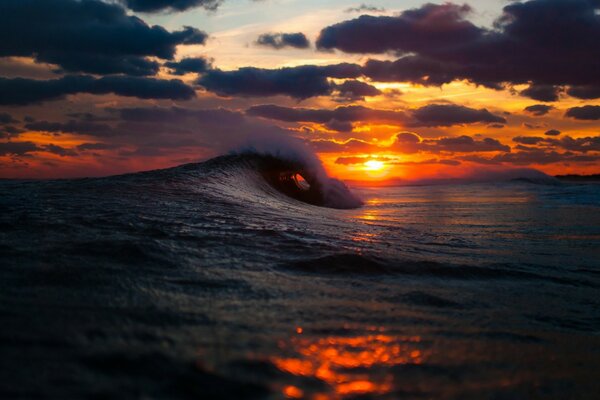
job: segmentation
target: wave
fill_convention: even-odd
[[[301,158],[294,158],[289,155],[281,155],[262,154],[253,149],[246,149],[217,157],[201,163],[188,164],[168,170],[163,170],[164,174],[170,171],[176,174],[180,172],[191,173],[198,173],[203,187],[212,188],[231,199],[237,199],[248,201],[263,199],[267,196],[274,202],[279,195],[284,195],[289,199],[317,206],[338,209],[351,209],[360,207],[364,203],[341,181],[328,176],[318,161],[314,161]]]
[[[287,270],[305,274],[314,274],[345,277],[349,275],[360,275],[364,276],[387,275],[391,276],[396,275],[427,277],[441,279],[474,280],[501,280],[524,281],[540,281],[551,282],[555,284],[582,287],[599,287],[596,283],[589,280],[556,276],[548,274],[542,274],[522,269],[513,265],[504,265],[498,264],[475,266],[476,265],[445,264],[433,261],[389,260],[380,257],[351,253],[338,253],[317,258],[305,259],[288,262],[280,266],[283,270]]]

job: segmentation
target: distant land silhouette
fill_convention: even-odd
[[[565,175],[556,175],[555,178],[566,181],[587,182],[591,182],[600,181],[600,174],[583,175],[573,174],[569,174]]]

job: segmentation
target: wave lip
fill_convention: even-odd
[[[244,161],[251,161],[258,171],[271,186],[291,198],[310,204],[323,207],[338,209],[351,209],[361,207],[363,203],[342,181],[327,176],[321,166],[270,155],[261,155],[254,153],[247,152],[236,155]]]

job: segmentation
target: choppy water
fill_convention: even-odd
[[[0,181],[0,398],[294,398],[327,399],[367,398],[504,399],[593,399],[600,390],[600,184],[541,185],[522,182],[354,189],[365,202],[362,208],[341,210],[306,204],[282,194],[259,172],[263,165],[260,158],[228,157],[201,164],[112,178],[39,182]]]

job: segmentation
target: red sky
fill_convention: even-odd
[[[457,177],[483,169],[534,168],[550,174],[591,174],[600,172],[600,49],[596,42],[600,34],[600,3],[589,0],[535,0],[507,3],[500,2],[442,3],[376,1],[366,6],[337,0],[325,7],[313,1],[225,1],[213,11],[216,1],[181,1],[176,9],[166,0],[146,10],[128,0],[110,4],[96,0],[27,0],[6,3],[0,13],[0,32],[5,40],[0,46],[0,178],[50,178],[96,176],[153,169],[204,160],[242,145],[247,139],[260,135],[264,140],[281,135],[298,137],[317,153],[331,174],[353,180],[411,179]]]

